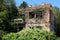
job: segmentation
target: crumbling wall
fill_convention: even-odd
[[[44,7],[39,8],[41,7],[38,8],[40,9],[34,9],[36,10],[30,9],[33,11],[25,11],[25,16],[26,28],[29,28],[30,26],[36,28],[38,27],[36,26],[42,26],[43,31],[44,30],[51,31],[52,30],[53,32],[54,28],[54,24],[53,23],[53,28],[51,24],[54,20],[54,16],[53,18],[54,15],[52,15],[53,13],[52,14],[50,10],[52,10],[50,8],[51,6],[47,4],[47,6],[45,3]],[[34,13],[31,18],[30,19],[30,14],[33,13]],[[44,10],[43,11],[43,9],[44,9]],[[42,13],[42,14],[41,15],[41,13]],[[51,28],[52,28],[52,29],[51,30]]]

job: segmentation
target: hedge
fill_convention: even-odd
[[[58,38],[51,32],[49,32],[38,29],[25,29],[21,31],[16,33],[11,33],[3,36],[3,40],[56,40]]]

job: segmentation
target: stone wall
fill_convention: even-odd
[[[54,20],[55,21],[53,13],[51,10],[51,5],[49,4],[45,4],[43,5],[37,6],[24,9],[23,9],[25,13],[25,18],[26,26],[24,27],[29,28],[31,25],[31,27],[34,26],[32,27],[37,28],[37,26],[42,26],[43,31],[44,30],[51,31],[51,30],[54,31]],[[41,9],[42,8],[46,11],[43,13],[41,13],[45,15],[41,15],[44,17],[40,18],[36,18],[36,14],[37,15],[39,11],[38,8],[39,9]],[[35,13],[34,18],[29,18],[30,12],[33,12],[34,10],[34,15]],[[21,9],[20,11],[22,11]],[[36,10],[37,10],[38,10],[37,12]],[[51,25],[52,23],[53,25]]]

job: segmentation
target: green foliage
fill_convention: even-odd
[[[3,35],[7,34],[2,30],[0,30],[0,40],[2,40]]]
[[[7,11],[5,10],[1,12],[0,13],[0,29],[3,29],[5,27],[4,23],[5,21],[3,20],[7,20]]]
[[[16,17],[18,13],[17,7],[16,6],[14,0],[7,0],[7,4],[8,14],[8,19],[10,20],[16,18]]]
[[[18,18],[25,18],[24,13],[25,12],[20,11],[18,15]]]
[[[58,38],[52,33],[38,29],[25,29],[21,31],[16,33],[11,33],[3,36],[3,40],[54,40]]]
[[[58,36],[56,40],[60,40],[60,36],[59,38]]]
[[[56,19],[56,30],[57,36],[60,36],[60,13],[56,16],[58,16]]]
[[[0,12],[6,10],[6,0],[0,0]]]
[[[56,26],[56,32],[57,36],[60,36],[60,8],[56,7],[53,7],[52,10],[54,15],[56,19],[56,23],[55,28]]]
[[[16,33],[9,33],[11,34],[7,34],[7,35],[3,37],[3,40],[16,40],[16,36],[17,38]]]
[[[18,7],[21,8],[27,8],[28,6],[28,5],[24,0],[22,4],[21,2],[21,5]]]
[[[58,17],[59,12],[59,8],[57,7],[52,7],[52,11],[56,18]]]
[[[4,12],[0,12],[0,19],[1,19],[3,20],[7,18],[7,11],[2,11]]]
[[[0,29],[10,32],[12,30],[14,30],[10,23],[11,20],[15,18],[16,18],[18,11],[16,6],[14,0],[0,0]],[[16,29],[15,28],[15,30],[16,30]]]

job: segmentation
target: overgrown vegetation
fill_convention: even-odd
[[[13,23],[11,23],[11,20],[16,19],[16,18],[23,18],[24,19],[24,12],[18,12],[18,10],[15,4],[14,0],[0,0],[0,40],[2,40],[2,36],[3,36],[3,40],[60,40],[60,37],[57,37],[57,36],[60,36],[60,8],[57,7],[52,7],[52,10],[56,18],[56,25],[55,26],[56,26],[56,30],[55,31],[56,31],[56,35],[53,34],[52,32],[49,32],[49,33],[45,31],[39,29],[25,29],[19,32],[17,32],[17,27],[16,26],[14,27],[14,26],[12,26],[13,25]],[[20,10],[22,7],[24,9],[28,7],[28,4],[26,2],[23,1],[23,3],[21,3],[21,5],[19,6]],[[9,34],[5,35],[6,33],[9,33]],[[13,32],[12,34],[11,32]],[[17,33],[15,33],[16,31]],[[40,9],[43,10],[43,9]],[[4,35],[4,36],[3,35]],[[56,35],[57,35],[57,36]]]
[[[56,7],[52,7],[53,14],[55,15],[56,21],[56,26],[55,24],[56,29],[55,29],[57,37],[58,36],[60,36],[59,33],[60,35],[60,8]]]
[[[16,18],[18,13],[17,7],[16,6],[14,0],[0,0],[0,29],[10,32],[13,32],[12,29],[13,31],[13,28],[10,23],[12,19]],[[16,30],[16,29],[15,28],[15,30]]]
[[[25,29],[21,31],[16,33],[12,33],[5,35],[4,34],[3,40],[57,40],[57,37],[51,32],[44,31],[39,29]]]

